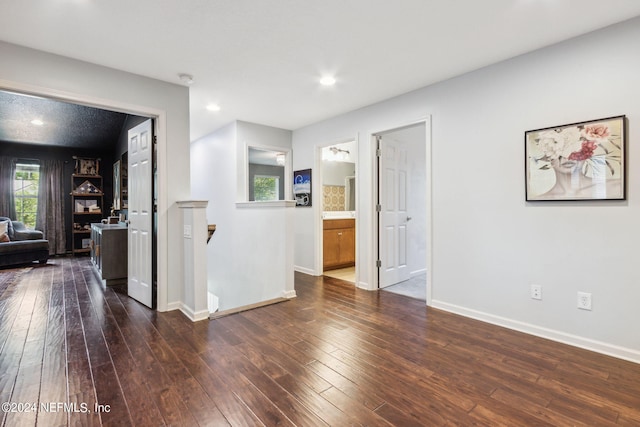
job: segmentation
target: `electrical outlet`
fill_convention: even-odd
[[[578,292],[577,297],[577,305],[578,309],[587,310],[592,310],[592,297],[591,293],[582,292]]]
[[[541,285],[532,284],[531,287],[530,292],[531,290],[531,297],[532,299],[541,300],[542,298],[542,289]]]

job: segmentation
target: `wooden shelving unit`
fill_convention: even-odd
[[[73,254],[90,254],[91,228],[91,223],[100,223],[103,216],[104,208],[103,180],[101,175],[83,174],[72,174],[72,180],[71,205],[73,210],[72,219],[72,250]]]

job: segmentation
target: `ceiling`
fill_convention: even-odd
[[[286,155],[285,151],[275,151],[267,150],[251,147],[249,147],[248,154],[248,164],[254,164],[276,166],[282,167],[282,165],[279,165],[277,161],[277,155]]]
[[[27,96],[8,92],[0,91],[0,141],[46,145],[55,145],[76,148],[94,148],[99,147],[103,149],[115,148],[121,131],[127,115],[120,113],[32,96]],[[41,122],[34,125],[33,120],[38,120]]]
[[[177,74],[186,73],[195,76],[190,91],[191,138],[195,140],[236,119],[293,130],[451,77],[640,15],[640,2],[636,0],[320,0],[190,0],[184,3],[173,0],[0,0],[0,40],[50,52],[182,85]],[[325,74],[335,75],[336,85],[322,87],[318,81]],[[213,103],[220,106],[220,111],[210,112],[204,107]]]

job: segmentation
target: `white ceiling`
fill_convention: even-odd
[[[191,73],[196,80],[191,87],[191,139],[196,139],[235,119],[290,129],[294,129],[545,46],[640,15],[640,0],[212,0],[0,0],[0,40],[30,47],[179,84],[178,73]],[[331,88],[321,87],[317,80],[325,73],[334,73],[338,83]],[[218,103],[223,110],[214,113],[204,109],[208,103]]]

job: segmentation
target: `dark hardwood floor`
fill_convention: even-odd
[[[391,293],[362,291],[336,279],[296,275],[297,299],[213,320],[193,324],[179,312],[155,313],[112,288],[103,291],[86,258],[57,258],[48,265],[24,270],[0,270],[0,402],[11,402],[3,407],[2,426],[127,425],[150,426],[362,425],[435,426],[441,425],[568,426],[640,425],[640,365],[585,351],[428,308],[422,302]]]

